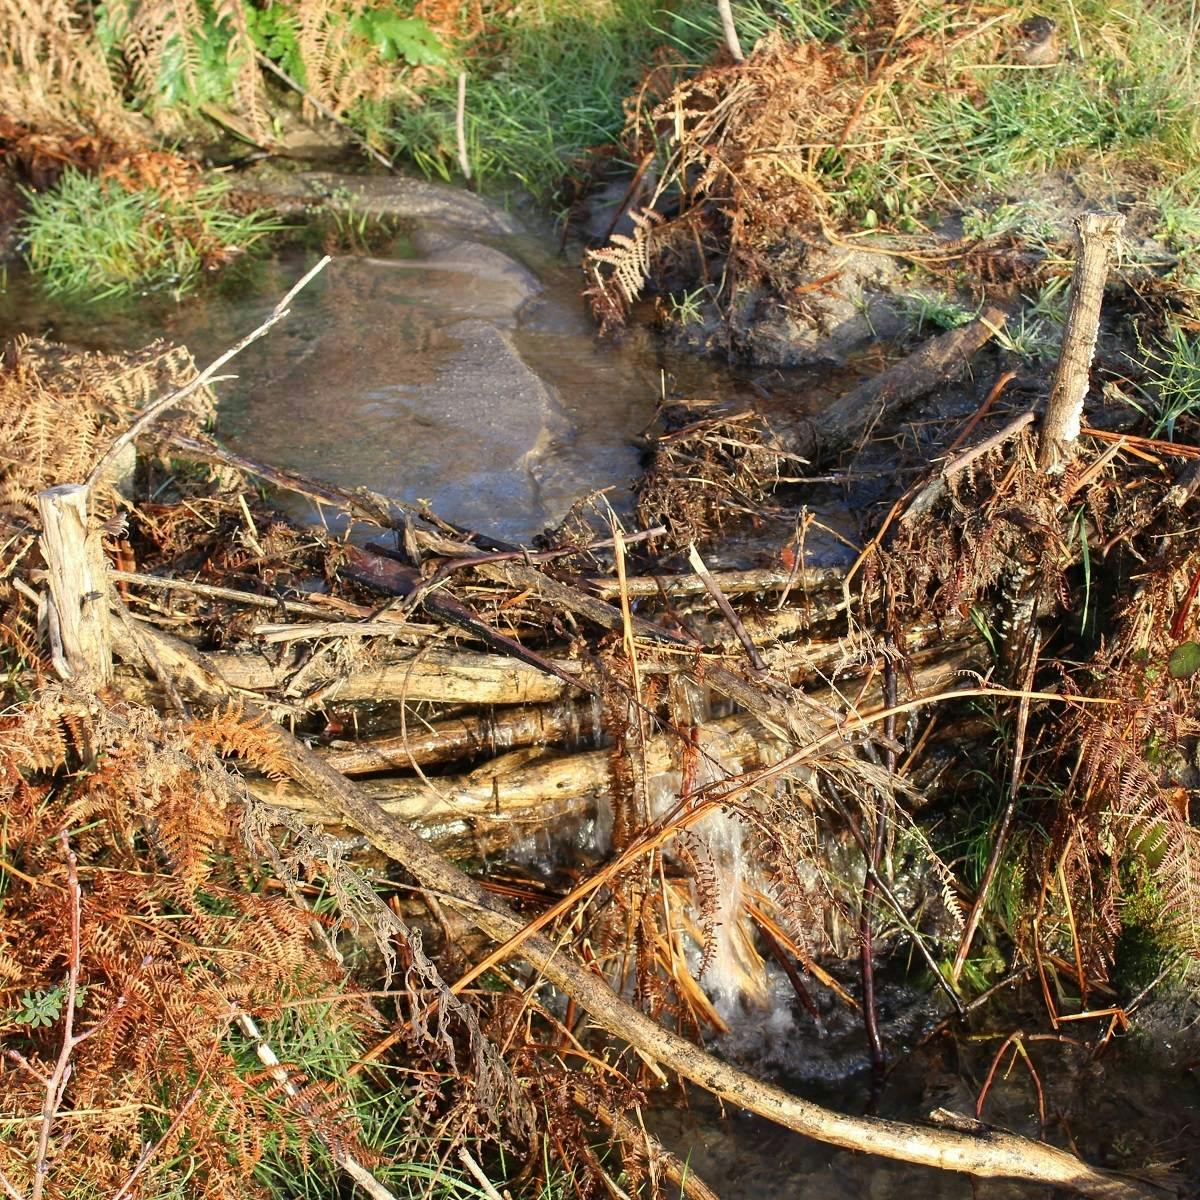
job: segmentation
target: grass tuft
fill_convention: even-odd
[[[469,156],[474,176],[485,184],[518,185],[543,202],[549,199],[587,150],[615,142],[625,122],[624,101],[655,61],[698,64],[709,60],[724,45],[715,6],[675,12],[644,0],[539,0],[514,10],[487,32],[487,44],[459,47],[468,74],[466,128]],[[449,74],[423,91],[420,104],[395,111],[385,136],[424,171],[449,180],[458,168],[455,136],[456,80]],[[747,48],[770,31],[781,17],[801,35],[830,24],[826,6],[818,5],[804,18],[801,4],[775,5],[759,1],[734,5],[739,32]]]
[[[51,192],[26,192],[30,207],[22,226],[25,256],[30,267],[51,294],[96,301],[165,289],[178,296],[194,287],[204,271],[226,263],[281,226],[266,212],[237,213],[225,205],[230,184],[222,180],[211,181],[185,194],[170,195],[153,188],[126,189],[117,182],[68,169]]]

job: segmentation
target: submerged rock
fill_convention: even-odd
[[[339,211],[351,212],[378,219],[431,222],[468,230],[475,234],[510,235],[518,232],[518,224],[503,208],[468,191],[400,175],[352,175],[329,172],[286,173],[266,169],[247,178],[258,193],[282,211],[301,210],[320,205]]]

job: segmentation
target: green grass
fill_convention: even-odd
[[[1141,346],[1148,385],[1142,391],[1147,403],[1146,410],[1154,421],[1153,436],[1165,435],[1167,439],[1174,440],[1176,425],[1181,418],[1194,416],[1200,409],[1200,340],[1176,325],[1169,330],[1167,338],[1150,347]]]
[[[1200,17],[1185,6],[1121,0],[1113,4],[1050,0],[1044,4],[1019,6],[1008,17],[999,44],[966,38],[941,61],[936,54],[875,84],[842,152],[828,151],[819,162],[820,182],[835,216],[846,226],[919,232],[939,211],[964,205],[964,233],[971,238],[1013,233],[1038,243],[1056,237],[1054,214],[1037,196],[1039,180],[1060,171],[1065,182],[1150,195],[1161,211],[1160,234],[1194,271],[1200,236],[1200,171],[1189,169],[1200,157],[1200,55]],[[1057,63],[1029,68],[1005,53],[1021,19],[1036,12],[1056,19],[1063,50]],[[924,18],[931,41],[953,44],[959,31],[952,23],[950,6],[930,6]],[[1000,195],[1001,203],[981,202],[990,195]]]
[[[509,16],[493,37],[494,48],[485,53],[467,48],[466,134],[473,176],[484,185],[517,185],[546,202],[585,151],[612,143],[624,124],[624,102],[664,47],[696,66],[708,60],[723,46],[715,6],[681,6],[678,14],[645,0],[615,0],[601,8],[581,0],[534,0]],[[456,83],[451,77],[423,94],[421,106],[396,111],[385,133],[388,141],[425,171],[450,180],[458,170],[455,134]],[[805,5],[735,4],[740,36],[746,49],[775,26],[777,17],[795,25]],[[828,10],[817,4],[817,15]]]
[[[30,208],[21,225],[26,262],[51,294],[90,300],[103,300],[138,293],[166,291],[179,296],[196,285],[206,267],[241,253],[280,227],[267,212],[237,213],[224,205],[230,185],[220,179],[203,185],[185,200],[173,199],[151,189],[127,191],[115,183],[69,169],[52,191],[26,193]]]

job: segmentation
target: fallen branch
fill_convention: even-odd
[[[972,358],[1005,324],[1007,313],[993,305],[970,323],[930,339],[906,358],[855,388],[821,411],[818,418],[800,430],[796,450],[802,457],[815,461],[857,445],[883,417],[890,417],[907,405],[940,385],[963,377],[968,371]]]

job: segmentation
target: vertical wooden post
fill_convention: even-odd
[[[717,5],[727,49],[736,64],[744,61],[744,56],[735,26],[730,0],[717,0]]]
[[[1068,313],[1060,357],[1040,437],[1038,464],[1047,473],[1059,472],[1073,452],[1073,445],[1079,433],[1099,329],[1099,320],[1110,255],[1124,224],[1124,217],[1113,213],[1087,212],[1076,221],[1079,249],[1070,288]]]
[[[98,531],[88,528],[88,488],[82,485],[68,484],[46,489],[36,497],[42,526],[41,546],[48,570],[51,615],[52,646],[56,668],[64,679],[89,681],[97,687],[110,683],[113,673],[107,589],[107,571]]]

